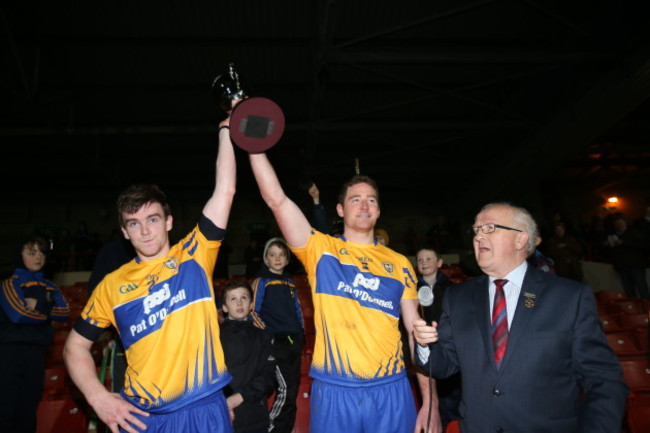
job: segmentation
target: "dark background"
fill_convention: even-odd
[[[290,196],[303,205],[308,204],[305,183],[316,180],[333,216],[333,201],[342,182],[354,174],[355,166],[380,182],[384,215],[395,217],[404,208],[466,221],[487,201],[501,199],[528,204],[545,217],[556,212],[581,216],[604,211],[604,198],[615,193],[628,200],[626,211],[636,218],[649,203],[650,15],[646,1],[585,1],[487,0],[419,1],[146,1],[86,2],[65,0],[53,2],[27,0],[0,5],[1,44],[0,127],[3,197],[9,213],[23,215],[18,209],[55,201],[75,205],[104,201],[109,214],[117,192],[133,182],[155,182],[172,195],[202,203],[212,190],[219,110],[211,93],[211,82],[232,61],[254,96],[266,96],[282,106],[288,123],[282,140],[269,154]],[[236,209],[259,197],[243,152],[237,151],[240,164]],[[76,222],[69,207],[62,217],[64,225]],[[264,219],[253,212],[240,218]]]

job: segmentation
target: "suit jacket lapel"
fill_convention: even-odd
[[[488,276],[484,275],[474,279],[473,281],[475,285],[474,289],[473,306],[476,313],[475,321],[477,319],[479,329],[483,340],[486,356],[489,358],[496,369],[494,362],[494,352],[491,334],[491,318],[489,294],[489,280]]]

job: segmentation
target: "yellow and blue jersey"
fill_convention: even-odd
[[[384,246],[377,244],[358,244],[313,231],[306,246],[291,250],[301,260],[307,272],[313,298],[316,335],[310,376],[325,382],[346,386],[373,385],[390,382],[406,375],[399,324],[400,314],[400,300],[405,299],[417,299],[415,274],[411,264],[406,257]]]
[[[117,329],[124,346],[128,364],[122,396],[141,409],[155,413],[170,412],[214,393],[230,382],[231,377],[227,370],[219,335],[219,327],[211,277],[221,242],[208,240],[199,228],[203,221],[187,236],[171,248],[166,257],[143,262],[136,258],[105,277],[93,292],[82,314],[83,326],[74,326],[83,335],[92,335],[92,328],[106,328],[112,325]]]

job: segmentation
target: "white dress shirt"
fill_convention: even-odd
[[[525,259],[521,264],[504,277],[508,281],[504,286],[504,291],[506,299],[506,305],[508,320],[508,329],[510,329],[523,283],[523,281],[528,265]],[[495,290],[497,289],[493,281],[498,278],[489,276],[489,311],[491,312],[493,308]],[[428,345],[423,347],[417,344],[417,353],[421,362],[424,363],[428,360],[430,351]]]

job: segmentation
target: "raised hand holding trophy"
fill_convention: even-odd
[[[215,98],[220,107],[225,113],[230,115],[230,135],[233,143],[249,153],[256,153],[263,152],[277,144],[283,134],[285,127],[285,119],[281,108],[274,102],[267,98],[259,97],[251,97],[247,88],[240,83],[239,75],[235,69],[233,63],[229,63],[227,72],[218,76],[213,80],[212,87]]]

